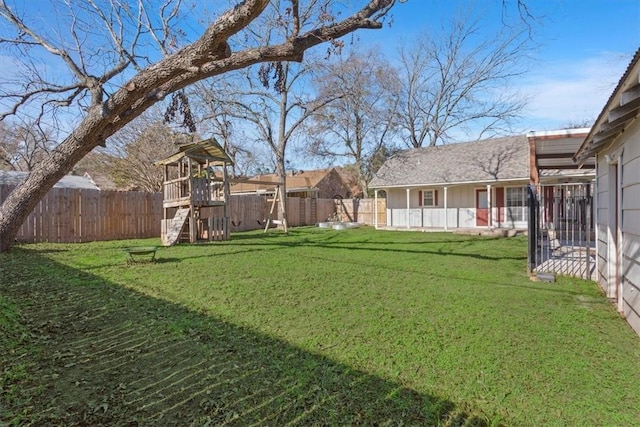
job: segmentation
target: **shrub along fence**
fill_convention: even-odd
[[[16,237],[19,242],[44,242],[75,243],[102,240],[110,240],[160,237],[163,214],[161,193],[106,191],[84,189],[52,188],[39,203],[22,225]],[[342,221],[357,222],[370,225],[374,224],[374,201],[370,199],[354,200],[313,199],[293,197],[287,197],[288,222],[290,226],[314,225],[338,214]],[[262,228],[267,218],[271,204],[265,196],[253,195],[232,195],[228,212],[231,224],[231,231],[246,231]],[[378,225],[385,225],[385,199],[378,199]],[[0,204],[5,200],[15,186],[9,185],[0,185]]]

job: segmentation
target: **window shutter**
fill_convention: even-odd
[[[418,206],[423,206],[423,192],[421,189],[418,193],[419,198],[418,202]]]
[[[499,222],[503,222],[504,203],[505,195],[504,187],[496,187],[495,192],[495,206],[497,209],[497,221]]]
[[[438,190],[434,190],[434,206],[438,206]]]

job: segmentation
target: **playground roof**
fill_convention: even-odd
[[[214,138],[211,138],[197,142],[188,144],[186,144],[180,147],[178,152],[162,160],[156,162],[156,165],[163,165],[176,164],[181,160],[186,157],[201,164],[205,164],[208,162],[211,164],[222,164],[233,165],[233,161],[218,142]]]

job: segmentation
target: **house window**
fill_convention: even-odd
[[[419,205],[425,207],[433,207],[437,206],[438,202],[437,197],[437,190],[423,190],[419,192]]]
[[[520,222],[526,220],[526,193],[524,187],[512,187],[510,188],[506,188],[506,202],[507,220],[511,222]]]

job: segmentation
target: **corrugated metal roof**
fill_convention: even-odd
[[[526,136],[535,144],[536,160],[536,167],[541,171],[547,169],[576,169],[577,167],[572,159],[575,152],[582,143],[589,132],[591,128],[580,128],[576,129],[566,129],[551,131],[535,132],[531,132]],[[583,167],[595,169],[595,158],[591,157],[584,162]]]
[[[406,150],[391,157],[383,165],[370,183],[370,188],[380,188],[402,186],[438,185],[529,179],[529,148],[527,136],[522,135],[469,142]]]
[[[635,53],[633,57],[601,112],[593,125],[589,134],[573,156],[573,161],[577,163],[582,163],[590,156],[594,155],[602,147],[616,138],[623,132],[625,127],[636,118],[640,109],[638,107],[638,97],[633,101],[628,100],[627,104],[636,103],[635,108],[629,110],[627,114],[630,117],[621,117],[617,119],[612,119],[609,114],[614,108],[619,107],[619,97],[624,91],[639,86],[638,80],[639,70],[634,76],[634,69],[640,68],[640,47]],[[621,123],[615,123],[621,121]]]
[[[83,176],[67,175],[55,184],[54,188],[90,189],[97,190],[101,190],[91,180]],[[27,178],[29,174],[28,172],[14,171],[0,171],[0,184],[17,185],[19,184]]]

